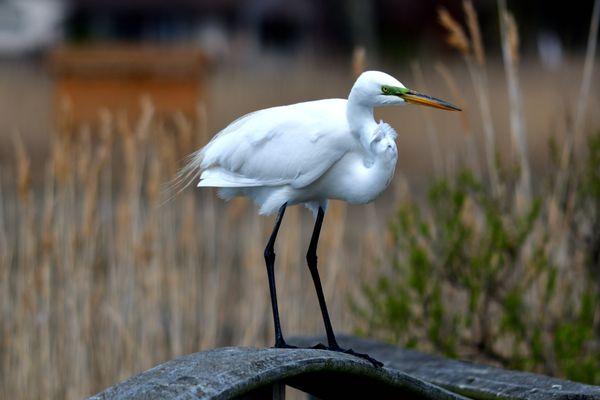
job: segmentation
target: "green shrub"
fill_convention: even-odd
[[[519,369],[530,370],[596,384],[600,382],[600,134],[590,137],[587,155],[583,160],[560,170],[569,171],[568,178],[558,191],[555,178],[540,186],[538,198],[518,205],[518,170],[501,173],[501,193],[495,193],[466,169],[453,178],[437,180],[431,187],[424,201],[405,200],[391,220],[389,229],[392,241],[375,279],[364,287],[364,303],[353,307],[367,323],[361,332],[401,345],[454,357],[459,357]]]

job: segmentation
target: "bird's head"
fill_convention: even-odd
[[[459,108],[443,100],[423,94],[405,87],[403,84],[393,77],[385,73],[377,71],[366,71],[359,76],[354,85],[350,95],[361,103],[371,106],[377,106],[394,105],[410,103],[428,106],[445,110],[456,111],[461,111]]]

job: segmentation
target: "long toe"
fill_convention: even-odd
[[[282,341],[280,342],[276,342],[274,346],[274,348],[289,349],[296,349],[299,347],[291,345],[290,345],[285,342],[286,341]]]
[[[341,350],[343,353],[355,356],[363,359],[369,362],[374,365],[377,369],[383,367],[383,363],[373,358],[367,354],[363,353],[358,353],[351,349],[346,349],[348,350]]]
[[[367,354],[355,352],[353,349],[343,349],[338,346],[333,347],[327,346],[321,343],[319,343],[311,347],[313,349],[325,350],[339,352],[354,356],[365,360],[369,362],[374,366],[378,368],[383,367],[383,363],[373,358]]]

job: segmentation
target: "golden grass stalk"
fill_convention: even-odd
[[[495,193],[499,193],[500,189],[496,158],[495,130],[492,118],[487,78],[487,74],[484,67],[484,63],[473,62],[473,56],[471,52],[472,45],[461,26],[449,13],[445,8],[441,7],[438,10],[438,18],[441,24],[448,32],[447,42],[461,53],[466,64],[474,87],[478,103],[483,126],[485,145],[485,156],[487,168],[492,188]],[[464,7],[468,22],[471,35],[473,35],[473,39],[480,43],[474,45],[481,54],[474,56],[485,62],[483,46],[475,11],[470,3],[464,3]]]
[[[523,113],[523,109],[522,98],[519,85],[518,66],[518,32],[516,24],[512,15],[507,11],[506,7],[505,0],[499,0],[498,3],[502,41],[502,51],[508,91],[509,97],[511,134],[513,147],[517,155],[517,159],[520,169],[520,178],[517,193],[517,200],[518,204],[527,204],[531,198],[531,176],[528,155],[525,123]]]
[[[197,140],[192,144],[196,147],[206,144],[210,140],[211,134],[208,128],[208,114],[205,102],[201,102],[197,105],[196,112],[196,119],[198,135]]]
[[[586,113],[592,85],[592,79],[594,68],[598,34],[600,22],[600,0],[596,0],[594,3],[587,44],[583,73],[578,97],[574,125],[574,142],[577,143],[583,132]]]
[[[448,31],[448,35],[446,38],[446,42],[452,47],[459,51],[465,57],[470,56],[471,48],[470,42],[462,27],[451,15],[445,7],[438,7],[438,20],[443,27]]]
[[[443,172],[444,160],[439,143],[439,139],[436,128],[432,119],[428,117],[429,110],[423,108],[419,108],[420,114],[422,116],[422,120],[425,126],[430,147],[432,154],[432,159],[434,170],[437,176],[441,176]],[[411,63],[411,69],[417,85],[422,91],[426,93],[428,92],[422,70],[418,62],[415,61]]]
[[[463,112],[459,113],[460,120],[463,127],[462,132],[467,136],[471,135],[472,133],[468,117],[468,110],[464,107],[467,102],[463,95],[462,95],[457,83],[452,74],[450,70],[442,63],[438,63],[434,66],[439,75],[441,76],[449,90],[453,99],[454,103],[458,105],[463,109]]]
[[[25,149],[20,133],[16,131],[13,137],[16,158],[16,162],[18,194],[20,199],[24,204],[28,203],[30,198],[31,170],[30,172],[31,164],[30,159]]]
[[[52,144],[52,159],[51,164],[54,171],[53,174],[58,184],[62,186],[66,185],[68,180],[69,170],[69,144],[70,139],[64,134],[56,138]]]
[[[63,137],[63,139],[72,134],[75,128],[74,118],[73,111],[73,105],[71,99],[67,97],[63,97],[59,99],[56,123],[57,133]]]
[[[189,154],[194,151],[193,134],[193,126],[183,113],[179,112],[174,115],[174,120],[177,130],[177,137],[179,148],[179,154]]]
[[[504,15],[504,19],[506,35],[506,45],[508,49],[508,53],[510,54],[514,64],[517,64],[519,60],[519,38],[518,29],[514,17],[510,12],[506,11]]]
[[[476,61],[480,66],[485,66],[485,53],[477,14],[474,8],[471,0],[463,0],[463,7],[471,40],[471,44],[473,49],[473,54]]]
[[[83,195],[82,210],[83,215],[81,221],[82,223],[80,229],[83,236],[86,240],[92,239],[92,234],[94,233],[95,221],[97,211],[98,193],[98,184],[101,167],[103,164],[103,150],[101,146],[92,165],[90,165],[83,185],[84,191]]]
[[[362,46],[358,46],[354,48],[352,56],[352,69],[354,78],[356,78],[365,71],[366,61],[366,49]]]
[[[474,139],[468,116],[468,108],[463,105],[467,104],[466,99],[462,96],[457,84],[450,70],[443,63],[437,63],[435,68],[438,73],[443,79],[456,103],[463,108],[463,112],[459,113],[459,117],[463,128],[462,130],[465,136],[466,142],[466,147],[467,159],[473,170],[480,178],[482,170],[479,161],[477,148]]]
[[[597,44],[597,40],[600,18],[600,0],[596,0],[594,4],[588,37],[587,45],[581,84],[577,100],[577,104],[574,123],[572,129],[567,131],[567,134],[560,158],[560,167],[556,181],[554,191],[554,196],[557,197],[557,201],[562,203],[567,195],[567,182],[571,178],[570,169],[573,156],[576,151],[575,147],[577,143],[582,135],[592,83],[592,78],[595,62],[595,56]]]

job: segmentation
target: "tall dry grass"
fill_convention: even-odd
[[[0,183],[0,393],[0,398],[81,398],[172,357],[217,346],[236,344],[256,346],[270,345],[273,340],[271,314],[262,251],[272,221],[257,216],[254,209],[242,199],[225,206],[211,191],[187,191],[162,206],[161,189],[174,175],[185,155],[208,141],[205,109],[200,107],[194,120],[178,114],[170,118],[157,118],[149,100],[143,100],[141,117],[132,125],[125,116],[101,111],[97,120],[86,126],[75,126],[65,103],[42,182],[32,187],[30,157],[18,134],[13,145],[16,162],[12,168],[3,168]],[[321,320],[310,278],[303,262],[312,226],[309,211],[292,207],[287,214],[278,243],[277,274],[284,329],[286,334],[321,333]],[[322,274],[336,328],[348,331],[356,322],[346,309],[347,295],[357,288],[353,279],[365,274],[372,258],[369,241],[356,247],[352,255],[345,255],[347,226],[346,206],[334,203],[327,217],[320,253],[329,264]]]
[[[209,113],[201,106],[194,119],[179,114],[168,118],[156,116],[149,100],[143,100],[141,118],[133,123],[124,116],[100,111],[97,120],[86,126],[75,125],[66,102],[51,142],[51,150],[42,180],[32,180],[32,166],[40,162],[32,159],[17,134],[14,143],[15,164],[10,168],[3,164],[0,177],[0,398],[80,398],[174,356],[222,345],[269,346],[272,342],[272,321],[262,251],[273,221],[258,217],[252,205],[240,199],[225,205],[209,190],[185,192],[161,207],[160,186],[172,178],[185,156],[209,140]],[[444,86],[451,95],[451,100],[465,107],[465,112],[454,117],[463,134],[450,147],[444,139],[446,115],[418,114],[414,108],[383,115],[400,129],[399,171],[385,198],[358,210],[334,201],[327,215],[319,251],[324,288],[336,330],[349,332],[363,323],[349,310],[348,299],[373,278],[373,266],[392,245],[386,234],[388,210],[429,175],[421,174],[407,183],[402,171],[421,172],[423,153],[413,151],[416,141],[409,133],[426,131],[431,143],[438,173],[447,175],[462,158],[498,192],[502,192],[497,159],[504,130],[494,123],[494,112],[510,112],[499,93],[510,89],[491,69],[500,67],[486,58],[476,15],[470,2],[465,2],[466,30],[447,12],[439,16],[452,35],[448,41],[460,51],[467,71],[459,76],[455,67],[439,64],[436,68],[444,85],[431,88],[434,95]],[[304,258],[313,224],[308,212],[295,206],[287,212],[277,244],[276,276],[285,335],[322,333],[321,319]],[[240,104],[243,97],[233,90],[253,89],[253,108],[275,100],[262,97],[271,76],[253,81],[246,76],[226,77],[231,87],[219,86],[222,93],[236,93],[221,100]],[[550,229],[559,232],[570,220],[560,195],[547,201]],[[304,96],[314,95],[305,88],[307,80],[320,87],[333,79],[320,72],[288,83]],[[547,85],[525,85],[539,76],[538,70],[515,83],[522,92],[524,111],[537,93],[525,87],[551,87]],[[417,63],[413,69],[414,86],[424,91],[425,79],[432,71],[423,71]],[[353,71],[356,75],[366,65],[364,49],[354,54]],[[558,259],[565,265],[562,239],[558,235],[550,245]],[[570,136],[562,124],[556,133],[562,139]],[[541,132],[550,124],[545,120],[536,125],[536,134]],[[278,101],[300,100],[287,97],[288,90]],[[410,113],[424,119],[408,121]],[[532,163],[532,152],[522,151]],[[530,118],[527,132],[533,137]],[[465,82],[472,82],[472,95]],[[477,149],[481,137],[483,153]],[[544,106],[556,104],[551,98]],[[578,64],[568,71],[579,71]]]
[[[485,53],[477,15],[470,1],[464,1],[463,6],[466,17],[469,36],[459,22],[455,20],[445,8],[441,7],[438,13],[440,24],[448,31],[447,43],[461,54],[465,62],[475,92],[484,135],[484,156],[487,168],[487,174],[494,190],[499,192],[499,180],[496,159],[496,134],[492,116],[492,107],[490,101],[490,95]]]

